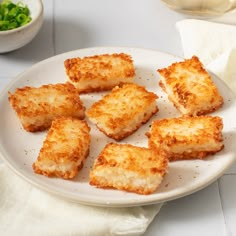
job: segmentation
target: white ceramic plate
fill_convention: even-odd
[[[167,201],[188,195],[205,187],[221,176],[230,165],[234,162],[236,155],[236,121],[233,116],[236,112],[236,102],[232,93],[226,85],[219,79],[212,75],[215,83],[219,89],[224,99],[225,103],[223,107],[212,115],[222,116],[224,123],[224,128],[223,132],[225,147],[222,151],[213,156],[211,156],[205,160],[183,161],[174,162],[170,163],[169,170],[163,182],[157,191],[150,195],[141,195],[115,190],[99,189],[89,185],[88,180],[88,174],[94,160],[106,143],[115,141],[108,138],[100,132],[90,123],[92,139],[90,154],[85,163],[85,165],[77,178],[71,181],[57,178],[49,178],[35,174],[32,170],[32,164],[36,159],[46,134],[46,132],[31,133],[24,131],[16,115],[10,106],[7,97],[8,91],[14,92],[15,88],[26,86],[40,86],[44,84],[63,82],[67,79],[64,69],[63,63],[65,59],[78,56],[82,57],[90,55],[106,53],[123,52],[132,55],[136,69],[136,74],[135,82],[145,86],[150,91],[156,92],[159,97],[157,103],[160,111],[145,125],[129,137],[121,142],[142,146],[147,146],[147,138],[144,133],[148,131],[151,120],[159,118],[179,116],[178,112],[168,100],[166,96],[161,90],[158,85],[159,77],[156,71],[159,68],[165,67],[176,61],[182,60],[180,58],[156,51],[133,48],[90,48],[70,52],[53,57],[36,64],[23,73],[16,77],[5,89],[0,97],[0,154],[7,164],[18,174],[26,180],[38,187],[50,192],[71,200],[90,205],[109,206],[124,206],[145,205]],[[87,108],[102,95],[100,94],[81,95],[81,98]]]

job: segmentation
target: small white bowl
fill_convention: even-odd
[[[31,41],[36,35],[40,29],[42,25],[43,21],[43,5],[42,0],[12,0],[12,2],[16,3],[20,1],[21,2],[27,5],[30,11],[30,15],[32,19],[29,23],[21,27],[15,29],[4,31],[0,31],[0,53],[4,53],[12,51],[17,49],[25,45]]]

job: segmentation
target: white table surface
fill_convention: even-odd
[[[13,78],[18,74],[37,62],[52,56],[58,54],[72,50],[83,48],[101,46],[115,46],[138,47],[153,49],[181,56],[183,56],[180,38],[175,26],[175,22],[188,17],[172,11],[167,8],[158,0],[88,0],[84,1],[80,0],[44,0],[45,15],[42,29],[32,42],[19,50],[9,53],[0,55],[0,91]],[[223,175],[220,179],[204,189],[198,192],[186,197],[166,203],[146,231],[145,236],[175,236],[182,235],[194,236],[202,235],[213,236],[236,235],[236,199],[236,164]],[[231,14],[225,16],[215,20],[220,22],[223,18],[226,22],[235,23],[236,16]]]

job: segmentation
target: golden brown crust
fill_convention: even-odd
[[[69,116],[76,117],[80,119],[83,119],[85,115],[85,108],[82,103],[79,96],[77,91],[73,85],[68,83],[63,84],[52,84],[44,85],[38,88],[32,87],[27,86],[22,88],[17,88],[15,92],[12,95],[9,91],[9,96],[8,98],[11,105],[15,111],[23,126],[26,131],[35,132],[44,130],[50,127],[52,120],[58,117],[65,116]]]
[[[45,139],[36,162],[34,162],[33,167],[35,173],[41,174],[49,177],[54,176],[60,177],[66,179],[70,179],[74,178],[82,167],[85,159],[89,155],[90,135],[90,128],[84,120],[80,120],[75,118],[67,117],[63,117],[54,120],[51,126]]]
[[[68,77],[68,81],[74,84],[80,93],[84,93],[102,91],[111,89],[117,85],[124,83],[129,83],[133,82],[135,74],[135,70],[131,56],[127,54],[123,53],[116,53],[112,54],[105,54],[90,56],[82,58],[72,58],[65,60],[64,65],[66,73]]]
[[[163,177],[167,170],[168,163],[168,159],[165,153],[161,153],[147,148],[142,147],[138,147],[128,144],[117,144],[111,143],[107,144],[98,157],[95,161],[94,165],[90,173],[90,184],[96,186],[100,188],[113,188],[133,192],[140,194],[149,194],[154,192],[158,187],[161,182]]]
[[[161,80],[159,83],[160,87],[168,94],[168,98],[183,115],[200,115],[207,114],[216,110],[220,108],[223,104],[223,99],[214,83],[213,82],[208,72],[204,68],[198,57],[194,56],[191,59],[187,59],[181,62],[177,62],[173,64],[166,68],[160,69],[157,70],[161,76]]]
[[[136,84],[123,84],[125,85],[115,87],[110,93],[106,95],[100,100],[94,103],[86,112],[86,114],[91,121],[96,124],[99,130],[108,136],[118,141],[128,136],[137,130],[140,126],[148,121],[152,115],[156,113],[158,110],[156,103],[157,95],[151,92],[149,92],[143,87]]]
[[[215,116],[216,117],[208,116],[199,116],[195,117],[185,117],[173,118],[157,120],[153,121],[150,130],[148,134],[149,140],[149,147],[155,149],[160,149],[165,150],[167,154],[170,161],[185,159],[202,159],[211,154],[213,154],[223,149],[224,146],[223,141],[222,131],[223,127],[223,123],[222,118]]]

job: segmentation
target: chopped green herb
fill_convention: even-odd
[[[9,0],[3,0],[0,5],[0,31],[2,31],[14,29],[24,25],[28,23],[32,20],[30,16],[30,12],[28,7],[22,3],[20,2],[16,3],[16,4],[12,2]]]

